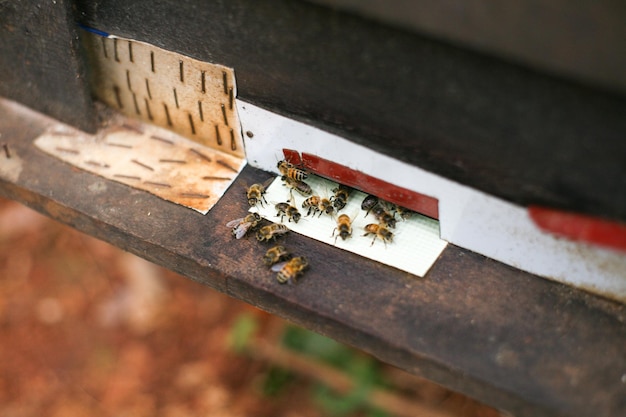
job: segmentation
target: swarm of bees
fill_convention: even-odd
[[[339,184],[332,190],[332,195],[318,195],[306,181],[310,176],[306,170],[285,160],[280,160],[277,165],[283,185],[288,188],[290,197],[285,201],[272,202],[276,211],[276,216],[280,220],[274,223],[263,220],[257,211],[250,213],[243,217],[229,221],[226,226],[232,229],[233,236],[237,239],[242,239],[253,231],[257,241],[262,243],[273,242],[283,238],[290,230],[285,223],[296,223],[303,219],[320,217],[326,215],[334,219],[335,226],[331,235],[336,246],[338,238],[345,241],[353,236],[353,222],[357,216],[358,209],[351,215],[339,212],[345,208],[355,189]],[[378,239],[385,245],[393,243],[394,233],[390,230],[396,228],[397,218],[407,220],[413,212],[369,194],[363,200],[360,205],[366,217],[371,216],[377,220],[363,227],[364,237],[373,236],[370,246],[375,244]],[[309,260],[303,256],[293,256],[283,244],[276,244],[265,252],[262,260],[264,265],[277,274],[276,279],[280,284],[293,283],[309,268]],[[246,189],[246,198],[251,207],[268,204],[265,198],[266,190],[270,181],[264,184],[254,184]],[[305,199],[297,206],[294,196],[294,191]]]

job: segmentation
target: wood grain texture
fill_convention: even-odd
[[[238,0],[203,2],[197,0],[135,1],[130,4],[116,0],[78,1],[82,23],[123,36],[141,40],[200,59],[234,67],[241,98],[260,106],[305,121],[391,156],[521,205],[536,204],[626,221],[626,117],[626,99],[621,94],[561,79],[435,40],[416,32],[403,31],[378,22],[297,0],[265,2]],[[539,31],[550,29],[534,21]]]
[[[75,23],[71,11],[71,2],[64,0],[45,2],[0,0],[0,95],[23,103],[60,120],[90,132],[94,132],[96,128],[95,113],[85,78],[85,69],[79,49]]]
[[[295,234],[289,234],[281,241],[295,253],[309,256],[311,267],[296,286],[281,286],[262,264],[262,257],[268,246],[253,238],[236,240],[224,223],[246,212],[245,186],[268,179],[270,174],[247,167],[216,206],[206,216],[74,168],[35,149],[31,143],[47,122],[2,109],[0,120],[0,132],[13,153],[25,163],[17,181],[0,180],[0,195],[22,202],[51,217],[244,301],[338,340],[359,347],[385,361],[506,410],[517,416],[614,416],[626,413],[626,355],[626,307],[523,272],[451,245],[423,280]]]

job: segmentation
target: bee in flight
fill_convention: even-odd
[[[258,184],[254,184],[247,189],[247,196],[248,202],[250,206],[256,206],[259,202],[263,207],[263,202],[267,203],[264,197],[266,191],[264,185],[256,183]]]
[[[282,224],[282,222],[284,217],[287,216],[289,222],[293,220],[296,224],[300,219],[301,215],[296,207],[287,202],[276,203],[275,207],[277,211],[277,217],[280,216],[280,220]]]
[[[319,217],[323,213],[327,214],[332,215],[334,208],[330,200],[329,199],[314,195],[304,200],[302,204],[302,208],[308,209],[307,216],[309,216],[312,211],[313,215],[319,212]]]
[[[353,190],[352,188],[340,184],[332,190],[334,195],[331,199],[333,203],[334,208],[338,211],[342,210],[345,206],[347,202],[349,196]]]
[[[287,233],[289,230],[285,225],[273,223],[269,225],[261,227],[257,232],[256,236],[258,241],[269,241]]]
[[[337,219],[337,225],[333,231],[331,237],[335,236],[335,244],[336,244],[337,237],[341,237],[343,241],[352,235],[352,219],[346,214],[341,214]],[[336,237],[335,232],[337,232]]]
[[[299,256],[301,257],[295,257],[285,262],[278,263],[272,266],[272,271],[277,272],[277,279],[279,283],[284,284],[288,282],[295,283],[298,277],[305,272],[303,271],[309,267],[308,261],[305,257]]]
[[[290,253],[286,249],[283,245],[278,245],[269,249],[266,253],[263,258],[264,264],[269,267],[279,262],[284,261],[291,257]]]
[[[304,196],[310,196],[313,192],[310,186],[306,182],[294,179],[289,177],[283,176],[281,179],[284,181],[284,185],[288,186],[291,190],[295,190],[299,193]]]
[[[386,246],[387,242],[392,242],[393,237],[393,233],[386,228],[385,226],[373,223],[365,226],[364,229],[367,232],[362,236],[367,236],[373,233],[374,237],[370,246],[372,246],[377,238],[381,239]]]
[[[227,227],[232,228],[232,233],[237,239],[241,239],[247,234],[249,230],[254,229],[258,224],[261,219],[260,215],[257,213],[251,213],[244,217],[232,220],[225,224]]]

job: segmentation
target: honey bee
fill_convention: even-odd
[[[276,277],[279,283],[284,284],[288,282],[295,283],[299,275],[303,274],[304,270],[308,267],[308,260],[304,257],[294,257],[288,261],[279,263],[272,266],[272,271],[278,272],[277,277]]]
[[[373,233],[374,237],[370,246],[372,246],[377,238],[380,238],[384,243],[386,248],[387,242],[392,242],[393,237],[393,233],[384,226],[377,224],[373,223],[365,226],[364,229],[367,232],[362,236],[367,236]]]
[[[289,222],[293,220],[296,224],[300,220],[301,216],[297,208],[286,202],[276,203],[275,207],[277,211],[277,217],[280,216],[281,223],[286,215]]]
[[[235,219],[226,223],[226,226],[232,228],[232,233],[237,239],[241,239],[246,235],[248,231],[256,227],[261,219],[260,215],[257,213],[251,213],[246,216],[242,218]]]
[[[372,209],[377,205],[378,205],[379,200],[377,196],[372,195],[369,195],[362,201],[361,205],[361,209],[366,211],[366,217]]]
[[[334,196],[330,198],[332,199],[334,208],[338,211],[342,210],[345,206],[347,202],[349,196],[353,190],[352,188],[340,184],[332,190],[334,194]]]
[[[371,209],[372,212],[376,218],[379,222],[381,224],[388,227],[395,228],[396,222],[395,216],[393,214],[386,210],[385,206],[379,200],[379,203]]]
[[[281,224],[276,224],[274,223],[263,227],[258,230],[256,236],[258,241],[269,241],[287,233],[289,230],[285,225]]]
[[[265,186],[257,183],[258,184],[254,184],[247,189],[247,196],[248,202],[250,206],[254,206],[258,203],[260,203],[262,207],[264,201],[267,205],[267,202],[264,197],[265,191]]]
[[[304,196],[310,196],[313,192],[310,186],[306,182],[293,179],[289,177],[283,176],[282,179],[284,181],[285,185],[291,188],[291,190],[295,190]]]
[[[313,215],[319,212],[319,217],[323,213],[332,214],[334,210],[334,207],[329,199],[314,195],[304,200],[302,204],[302,208],[308,209],[307,216],[309,216],[313,211]]]
[[[289,162],[286,160],[281,160],[277,162],[277,168],[282,175],[285,175],[286,171],[290,168],[294,168],[294,165]]]
[[[303,169],[295,167],[294,165],[285,160],[277,162],[277,167],[282,176],[288,177],[298,181],[302,181],[310,176],[307,171]]]
[[[307,216],[309,216],[313,211],[313,215],[319,211],[318,206],[321,199],[319,196],[311,196],[303,201],[302,206],[302,208],[307,209],[308,209],[306,217]]]
[[[413,216],[416,212],[414,211],[401,206],[396,206],[396,211],[403,220],[406,220]]]
[[[291,256],[284,246],[278,245],[269,249],[266,253],[263,258],[264,264],[269,267],[279,262],[283,261],[287,259]]]
[[[330,236],[335,236],[335,243],[336,244],[337,237],[341,237],[343,241],[352,235],[352,221],[350,217],[345,214],[341,214],[337,219],[337,225],[333,231],[333,234]],[[336,236],[335,235],[335,232],[338,232]]]

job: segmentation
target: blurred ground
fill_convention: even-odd
[[[296,363],[291,370],[295,376],[276,393],[267,393],[267,381],[275,369],[272,346],[285,322],[247,305],[46,218],[14,202],[0,200],[0,417],[155,416],[159,417],[236,416],[316,417],[329,414],[319,407],[310,389],[315,379]],[[402,398],[405,404],[428,407],[423,416],[499,416],[497,411],[387,365],[379,364],[381,372],[390,382],[391,399]],[[227,343],[233,324],[243,314],[250,315],[261,323],[269,355],[235,353]],[[353,411],[350,416],[371,416],[371,411]],[[376,416],[391,415],[382,410]]]

